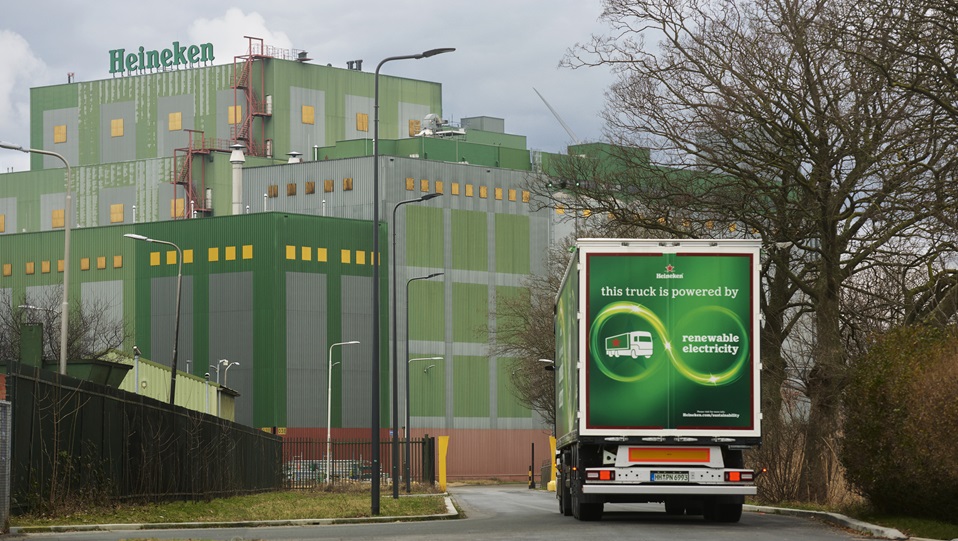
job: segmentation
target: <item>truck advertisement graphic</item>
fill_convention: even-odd
[[[755,253],[747,250],[742,253],[718,252],[635,253],[595,252],[585,254],[586,292],[585,336],[586,362],[586,429],[703,430],[751,431],[755,422],[753,335],[754,322],[753,271]]]

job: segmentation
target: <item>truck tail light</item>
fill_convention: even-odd
[[[750,482],[754,480],[754,473],[751,471],[730,471],[725,473],[725,482]]]
[[[586,477],[587,480],[610,481],[615,481],[615,472],[611,470],[592,470],[587,472]]]

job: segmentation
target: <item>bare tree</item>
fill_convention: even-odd
[[[608,154],[598,159],[570,157],[549,173],[553,179],[582,179],[565,185],[577,204],[624,224],[671,236],[762,238],[765,244],[762,345],[765,367],[772,377],[765,419],[777,417],[776,400],[789,369],[783,347],[803,327],[811,358],[801,382],[809,403],[800,495],[815,502],[826,500],[840,418],[840,399],[849,357],[848,336],[869,324],[891,325],[903,319],[904,292],[927,287],[922,273],[939,274],[944,256],[955,249],[948,216],[954,213],[953,155],[956,133],[944,108],[894,85],[859,54],[842,24],[859,6],[852,0],[605,0],[603,17],[612,32],[570,50],[565,63],[572,67],[610,65],[619,78],[609,91],[605,117],[612,146],[594,149]],[[888,287],[873,291],[864,286],[892,256],[898,286],[888,300]],[[544,180],[536,194],[559,203]],[[850,311],[874,303],[886,310]]]
[[[25,295],[17,302],[3,302],[0,308],[0,359],[17,359],[20,355],[21,326],[26,323],[40,323],[43,328],[43,359],[60,359],[60,310],[62,295],[60,288],[47,288],[40,294],[31,296]],[[104,299],[94,298],[78,303],[71,303],[67,344],[67,359],[101,359],[110,351],[120,347],[131,334],[122,319],[114,314],[111,304]]]

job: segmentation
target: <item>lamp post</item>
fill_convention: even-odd
[[[55,152],[40,149],[24,148],[22,146],[4,142],[0,142],[0,148],[51,156],[60,159],[66,168],[64,222],[64,256],[63,279],[63,292],[61,312],[60,352],[59,373],[65,375],[67,371],[67,356],[69,280],[70,260],[70,238],[72,215],[71,168],[68,162],[62,155]]]
[[[409,433],[410,429],[409,396],[410,391],[409,378],[409,345],[409,286],[413,281],[430,279],[435,277],[442,276],[444,272],[437,272],[426,276],[414,277],[408,280],[406,284],[406,318],[405,341],[405,355],[404,357],[407,361],[405,383],[405,396],[406,400],[405,407],[406,432],[405,437],[405,474],[406,484],[405,489],[408,494],[410,491],[410,482],[409,478],[410,470],[410,437]]]
[[[335,343],[330,346],[329,351],[328,372],[327,383],[328,381],[327,400],[327,436],[326,459],[326,478],[327,484],[331,482],[331,408],[332,402],[331,398],[332,380],[332,357],[333,347],[354,344],[358,344],[361,342],[353,341]]]
[[[405,456],[404,464],[405,490],[407,494],[411,492],[410,483],[411,468],[410,465],[410,431],[411,427],[410,414],[410,403],[409,380],[410,364],[415,361],[432,360],[444,360],[443,356],[435,356],[431,357],[425,357],[409,359],[407,360],[406,373],[405,418],[406,427],[404,452]],[[431,365],[423,370],[426,372],[435,365]],[[408,359],[408,345],[407,347],[407,357]]]
[[[174,324],[174,334],[172,354],[169,404],[173,405],[175,398],[175,385],[177,369],[178,335],[179,330],[180,312],[181,285],[182,279],[182,251],[178,245],[169,241],[154,239],[141,235],[130,233],[123,235],[131,239],[171,246],[177,250],[177,273],[175,311]]]
[[[417,198],[409,199],[398,202],[393,208],[392,225],[392,246],[390,254],[392,273],[392,335],[393,339],[392,388],[392,410],[393,416],[392,423],[394,435],[392,445],[392,460],[393,498],[398,500],[399,494],[398,481],[400,468],[399,464],[398,397],[398,373],[399,367],[397,349],[398,336],[397,331],[397,285],[396,280],[398,263],[396,250],[397,226],[397,212],[400,206],[405,204],[423,202],[441,196],[441,193],[429,193]]]
[[[371,413],[371,437],[372,443],[371,478],[371,515],[379,515],[380,507],[380,451],[379,447],[380,441],[380,379],[379,344],[380,338],[379,317],[379,173],[379,74],[382,66],[388,62],[398,60],[426,58],[440,54],[454,51],[454,48],[440,48],[428,50],[417,54],[387,57],[379,62],[374,73],[374,126],[373,145],[374,149],[373,196],[373,250],[372,257],[373,263],[372,310],[373,332],[371,374],[371,392],[372,396]]]

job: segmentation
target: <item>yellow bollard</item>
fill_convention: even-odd
[[[441,491],[445,493],[447,486],[446,459],[448,450],[449,436],[438,436],[438,441],[439,445],[438,454],[439,486]]]

